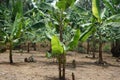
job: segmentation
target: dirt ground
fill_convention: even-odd
[[[0,80],[57,80],[54,78],[58,78],[58,66],[54,59],[49,59],[45,57],[45,53],[44,51],[38,52],[32,51],[29,53],[22,53],[22,54],[15,51],[13,52],[13,56],[15,64],[11,65],[9,63],[9,58],[8,60],[9,54],[8,56],[8,51],[4,53],[1,53],[0,56]],[[94,62],[99,59],[93,59],[84,57],[88,54],[82,54],[74,52],[68,52],[67,55],[66,76],[67,80],[72,80],[71,73],[72,75],[72,71],[75,75],[75,80],[120,80],[120,62],[116,62],[116,59],[114,58],[109,54],[104,53],[103,58],[104,56],[104,60],[109,64],[103,66],[94,64],[96,63]],[[36,62],[32,62],[30,63],[24,62],[24,58],[30,56],[33,55]],[[75,59],[76,61],[76,68],[73,68],[72,64],[72,60]]]

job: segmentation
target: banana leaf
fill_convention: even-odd
[[[107,8],[109,8],[112,12],[114,15],[115,11],[115,10],[110,0],[103,0],[103,2]]]
[[[54,55],[55,54],[56,55],[63,54],[64,50],[64,49],[59,39],[57,38],[59,37],[53,36],[51,40],[52,48],[52,54]]]
[[[89,26],[85,32],[84,32],[80,35],[80,39],[78,40],[82,41],[86,41],[91,34],[95,31],[95,28],[93,26]]]
[[[21,16],[18,12],[15,19],[15,20],[12,26],[13,26],[12,33],[11,31],[10,39],[14,39],[15,37],[15,39],[20,37],[22,31],[22,27],[23,25]]]
[[[13,5],[13,11],[12,12],[13,18],[15,18],[18,12],[20,15],[23,15],[23,4],[22,0],[17,0],[16,2],[14,1],[12,5]]]
[[[81,33],[79,29],[78,29],[75,34],[73,38],[69,44],[68,45],[68,50],[72,50],[77,46],[80,36]]]
[[[56,4],[56,5],[59,9],[63,10],[63,11],[67,9],[71,6],[73,5],[76,0],[59,0]]]
[[[98,22],[101,22],[100,11],[100,5],[99,7],[100,0],[92,0],[92,12],[94,16],[98,19]]]

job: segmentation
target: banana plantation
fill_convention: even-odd
[[[120,0],[0,0],[0,80],[120,80]]]

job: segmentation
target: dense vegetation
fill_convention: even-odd
[[[46,53],[47,57],[56,57],[58,61],[59,69],[59,79],[61,80],[65,80],[65,75],[66,55],[67,51],[73,50],[77,48],[79,48],[80,43],[86,42],[87,44],[87,53],[89,54],[90,49],[92,49],[93,53],[93,58],[95,58],[95,51],[98,50],[99,54],[99,58],[97,63],[102,64],[106,63],[105,62],[102,57],[102,52],[103,44],[106,43],[110,43],[111,45],[111,53],[112,51],[114,57],[119,57],[120,55],[120,0],[67,0],[58,0],[56,3],[56,0],[0,0],[0,51],[4,53],[4,50],[9,49],[9,59],[11,64],[15,62],[13,62],[12,54],[12,50],[17,47],[15,46],[20,46],[22,49],[21,45],[24,44],[24,43],[28,45],[27,51],[30,52],[29,47],[30,43],[33,43],[34,50],[36,50],[36,43],[46,41],[46,40],[50,42],[50,50]]]

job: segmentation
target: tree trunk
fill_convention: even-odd
[[[95,58],[95,54],[96,44],[94,40],[93,42],[92,52],[93,56],[91,57]]]
[[[59,80],[63,79],[62,78],[62,76],[61,72],[62,74],[61,65],[61,57],[60,56],[58,57],[59,67],[58,65],[59,69]]]
[[[98,30],[99,40],[99,58],[98,62],[99,64],[103,64],[103,60],[102,53],[102,42],[103,44],[102,39],[102,31],[100,29]],[[99,28],[100,27],[101,24],[99,24]]]
[[[12,52],[12,43],[10,41],[9,50],[9,59],[11,65],[13,63]]]
[[[116,40],[112,43],[111,50],[113,58],[114,57],[118,57],[116,58],[120,57],[120,40]]]
[[[90,48],[89,40],[87,40],[87,54],[89,54]]]
[[[96,44],[95,35],[93,33],[92,40],[92,54],[93,54],[92,58],[95,58],[95,54]]]
[[[63,53],[63,80],[65,80],[65,71],[66,59],[66,55],[67,54]]]
[[[36,50],[36,43],[33,43],[33,46],[35,52]]]
[[[65,65],[66,65],[66,56],[65,53],[63,52],[63,54],[61,55],[61,59],[60,60],[61,60],[62,67],[61,68],[63,71],[62,71],[62,79],[61,80],[65,80]],[[63,42],[63,24],[62,24],[62,21],[63,19],[62,19],[62,14],[63,14],[63,12],[61,12],[61,18],[60,18],[60,23],[59,24],[60,41]],[[63,68],[63,69],[62,68]],[[60,72],[59,73],[60,73]]]
[[[51,39],[50,42],[50,47],[49,52],[51,53],[52,52],[52,48]]]
[[[30,43],[28,43],[27,50],[28,54],[30,51]]]
[[[102,42],[100,40],[99,45],[99,63],[103,63],[102,50]]]
[[[75,76],[73,72],[72,75],[72,80],[75,80]]]

